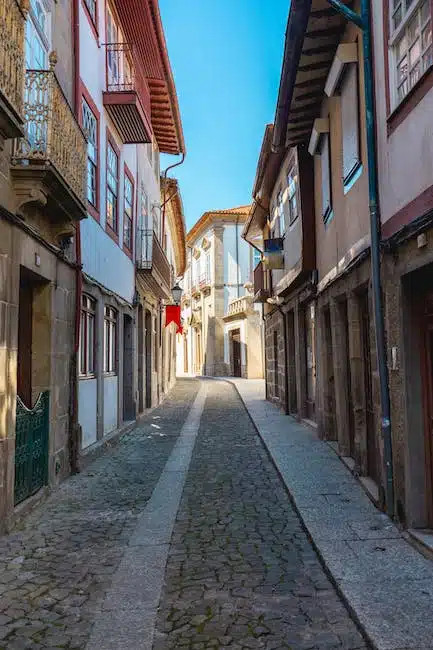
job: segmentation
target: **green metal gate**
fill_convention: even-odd
[[[17,395],[16,418],[15,461],[15,505],[19,503],[36,492],[47,483],[48,477],[49,399],[49,390],[40,394],[34,407],[30,411]]]

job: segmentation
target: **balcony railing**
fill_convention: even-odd
[[[210,275],[208,272],[204,272],[206,273],[201,274],[199,280],[199,288],[202,290],[209,287],[210,285]]]
[[[104,104],[115,122],[125,143],[151,142],[151,104],[149,87],[140,67],[137,63],[133,45],[126,43],[110,43],[105,45],[106,57],[106,92],[104,92]]]
[[[6,98],[18,115],[22,115],[24,106],[24,72],[25,22],[26,12],[24,8],[24,3],[20,3],[16,0],[0,0],[0,88]]]
[[[33,165],[41,165],[47,168],[54,168],[81,203],[85,206],[86,200],[85,184],[86,178],[87,150],[86,139],[65,97],[53,70],[27,70],[25,78],[24,112],[25,124],[25,137],[16,141],[12,162],[14,166],[23,165],[27,168]]]
[[[234,316],[239,314],[246,313],[249,309],[251,305],[252,297],[243,296],[232,301],[228,305],[227,312],[227,316]]]
[[[145,271],[156,275],[164,282],[166,290],[170,291],[172,281],[170,265],[155,232],[151,229],[144,229],[140,228],[137,232],[136,255],[136,262],[138,270]]]
[[[263,265],[263,262],[259,262],[254,270],[254,302],[265,302],[270,295],[267,284],[266,272]]]

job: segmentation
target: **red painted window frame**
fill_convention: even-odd
[[[86,0],[81,0],[82,5],[92,31],[94,35],[97,42],[99,43],[98,21],[99,13],[99,0],[96,0],[95,14],[96,16],[96,24],[95,24],[86,3]]]
[[[433,87],[433,66],[429,67],[420,78],[416,84],[410,89],[408,93],[395,109],[391,111],[391,95],[389,67],[389,50],[390,28],[390,0],[385,0],[383,5],[384,9],[383,14],[384,61],[385,67],[385,82],[387,121],[387,132],[388,138],[406,118],[425,96]],[[433,0],[430,0],[430,7],[432,20],[433,22]]]
[[[133,258],[134,248],[135,217],[135,190],[136,192],[134,176],[125,162],[124,164],[124,186],[125,184],[125,178],[128,178],[132,185],[132,202],[131,206],[132,210],[131,237],[131,250],[126,246],[123,238],[123,249],[128,257]],[[124,230],[125,210],[125,189],[123,186],[123,220],[122,225]]]
[[[121,158],[120,153],[120,149],[110,131],[108,127],[106,129],[106,146],[105,165],[106,169],[105,186],[105,190],[106,194],[105,199],[105,225],[106,231],[113,240],[119,245],[119,230],[120,222],[119,215],[120,193],[120,164]],[[118,159],[117,172],[117,184],[118,188],[116,212],[116,217],[117,231],[112,228],[108,223],[107,218],[107,212],[106,208],[107,204],[108,170],[108,144],[110,144],[116,154]]]
[[[98,222],[100,222],[100,140],[101,142],[100,133],[100,114],[88,90],[82,80],[80,78],[80,99],[79,122],[82,127],[82,100],[84,99],[89,106],[97,121],[98,128],[97,129],[97,159],[96,182],[96,207],[92,205],[88,200],[87,203],[87,209],[89,214]],[[87,180],[87,167],[86,169],[86,182]]]

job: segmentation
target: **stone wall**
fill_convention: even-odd
[[[265,348],[266,370],[267,395],[269,400],[284,409],[286,402],[285,380],[286,366],[286,357],[284,345],[284,322],[282,314],[277,309],[266,317],[265,324]]]
[[[32,332],[33,341],[32,350],[31,398],[33,406],[40,392],[46,390],[50,392],[49,448],[48,471],[49,484],[53,485],[69,474],[70,401],[74,383],[71,379],[71,360],[74,352],[75,300],[76,271],[22,229],[0,216],[0,452],[0,527],[4,527],[13,514],[14,500],[15,414],[17,390],[18,328],[20,289],[20,272],[29,272],[34,282]]]

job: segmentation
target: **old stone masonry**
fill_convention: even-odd
[[[0,648],[10,650],[30,648],[69,648],[145,650],[226,648],[232,650],[252,648],[305,650],[356,649],[368,647],[323,569],[295,511],[284,486],[257,433],[233,385],[217,380],[180,380],[163,405],[149,413],[133,431],[122,438],[80,474],[67,481],[28,517],[23,527],[0,539]]]

